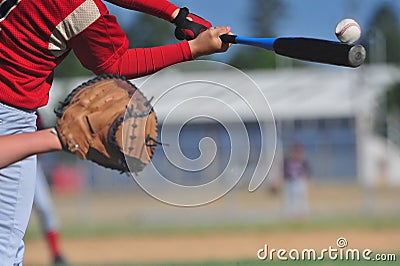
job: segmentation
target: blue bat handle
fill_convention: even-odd
[[[250,38],[238,36],[236,37],[236,41],[238,44],[242,44],[251,45],[263,48],[269,50],[274,50],[274,44],[277,38]]]
[[[243,37],[235,35],[222,35],[220,37],[223,42],[227,43],[242,44],[255,46],[263,48],[269,50],[274,50],[274,44],[277,39],[278,38],[253,38]]]

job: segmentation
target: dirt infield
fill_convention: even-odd
[[[339,232],[329,231],[274,232],[248,232],[187,234],[152,236],[119,236],[72,238],[64,239],[63,244],[71,264],[94,264],[105,265],[119,263],[169,262],[201,261],[210,260],[225,260],[256,259],[256,252],[266,244],[271,248],[279,249],[283,248],[288,250],[296,248],[300,250],[308,248],[319,250],[330,247],[337,248],[336,241],[339,237],[345,237],[348,242],[348,248],[370,249],[375,252],[388,252],[399,253],[400,229],[359,230],[353,229]],[[25,265],[45,265],[49,263],[47,249],[43,240],[28,240],[26,252]]]

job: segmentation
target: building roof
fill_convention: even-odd
[[[356,69],[329,67],[310,67],[297,69],[267,70],[260,70],[245,73],[228,66],[222,66],[217,62],[217,70],[180,71],[189,63],[185,63],[178,68],[174,67],[163,70],[148,78],[143,78],[131,81],[141,88],[148,98],[154,97],[153,103],[161,123],[166,119],[170,122],[181,122],[194,117],[218,114],[217,119],[221,118],[226,121],[236,121],[236,119],[254,120],[256,117],[261,120],[280,119],[299,119],[347,117],[353,117],[361,112],[371,112],[375,108],[378,98],[389,84],[400,79],[400,69],[390,66],[379,65],[375,66],[366,66]],[[65,92],[72,89],[89,78],[72,80],[56,80],[52,90],[51,101],[44,111],[49,114]],[[273,115],[269,111],[268,102]],[[206,68],[207,64],[201,68]]]
[[[183,102],[189,102],[177,112],[174,112],[174,118],[180,121],[189,114],[226,113],[228,117],[232,115],[227,108],[220,108],[227,105],[238,112],[242,118],[249,119],[254,118],[254,112],[262,119],[268,119],[272,116],[266,113],[266,99],[276,119],[297,119],[343,117],[354,116],[361,112],[370,112],[375,108],[378,98],[392,82],[400,78],[400,70],[396,68],[387,66],[370,66],[357,69],[337,68],[314,68],[290,69],[271,71],[256,71],[243,74],[236,70],[231,69],[223,71],[174,72],[174,77],[170,76],[171,72],[167,71],[163,74],[155,76],[144,82],[141,87],[147,95],[153,95],[156,99],[165,97],[167,98],[156,103],[156,110],[162,118]],[[217,85],[208,83],[198,84],[189,84],[171,89],[172,93],[162,94],[171,86],[184,82],[201,80],[224,84],[226,88],[221,88]],[[204,96],[219,100],[226,104],[216,103],[191,99],[199,96]],[[246,108],[247,103],[253,108]],[[251,79],[255,84],[251,85]]]

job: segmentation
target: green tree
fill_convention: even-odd
[[[88,76],[93,75],[93,73],[82,66],[82,65],[73,52],[71,51],[69,55],[65,58],[61,64],[56,67],[55,72],[55,78],[67,78],[81,76]]]
[[[368,52],[368,63],[386,63],[398,65],[400,64],[400,53],[397,51],[400,46],[400,23],[393,4],[387,3],[383,3],[375,11],[367,28],[366,34],[362,41],[366,47]],[[398,137],[400,133],[400,81],[389,86],[380,98],[375,117],[375,129],[378,134],[386,138],[400,146],[400,138]]]
[[[378,108],[375,117],[375,131],[380,135],[392,141],[400,146],[400,109],[400,82],[396,82],[388,87],[385,93],[380,97],[379,102]]]
[[[286,6],[283,0],[252,0],[250,3],[251,10],[249,20],[250,26],[253,31],[249,33],[256,37],[272,37],[276,36],[275,28],[279,20],[286,11]],[[263,49],[250,47],[241,47],[232,57],[228,63],[236,67],[244,69],[271,68],[275,68],[277,65],[277,55],[271,52],[267,52]]]
[[[123,26],[124,31],[125,31],[130,42],[130,47],[151,47],[174,43],[178,42],[177,41],[174,36],[174,26],[170,23],[166,21],[153,16],[148,15],[141,12],[132,22],[127,24]]]
[[[277,23],[281,17],[285,14],[286,10],[286,6],[282,0],[267,0],[269,1],[261,0],[252,0],[250,5],[253,12],[250,18],[251,26],[254,32],[253,33],[255,37],[272,37],[276,34],[275,30]]]
[[[374,13],[368,26],[365,36],[362,41],[369,52],[368,62],[373,63],[384,63],[384,62],[396,64],[400,64],[400,54],[398,50],[400,46],[400,27],[398,17],[395,11],[396,10],[392,4],[388,3],[383,3]]]
[[[400,83],[395,83],[389,87],[389,89],[386,94],[386,106],[389,113],[393,113],[395,112],[399,113],[400,111]]]

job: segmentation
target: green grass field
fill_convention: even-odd
[[[268,265],[272,266],[279,265],[294,265],[299,266],[314,265],[331,266],[344,265],[342,266],[359,265],[368,265],[368,264],[380,266],[387,265],[391,263],[393,265],[398,265],[397,262],[379,262],[381,263],[356,262],[350,261],[346,262],[338,261],[334,262],[330,261],[310,262],[283,262],[285,261],[280,262],[272,261],[274,262],[268,261],[241,261],[237,262],[207,262],[192,264],[193,263],[175,264],[147,264],[142,266],[162,266],[160,265],[167,266],[255,266]]]
[[[151,264],[124,264],[108,265],[111,266],[259,266],[263,265],[276,266],[286,265],[301,266],[315,265],[322,266],[354,266],[369,265],[374,266],[395,265],[399,265],[398,261],[375,262],[361,261],[331,261],[327,260],[323,261],[261,261],[244,260],[240,261],[223,262],[221,261],[208,261],[193,263],[194,262],[180,263],[173,263]],[[101,266],[99,265],[80,265],[83,266]]]
[[[245,232],[281,232],[294,231],[292,232],[319,230],[333,230],[337,231],[343,229],[362,229],[375,230],[393,228],[400,228],[400,216],[386,217],[365,217],[355,216],[353,217],[342,217],[334,219],[320,218],[322,219],[311,219],[307,222],[301,221],[294,221],[246,224],[234,223],[234,222],[220,225],[216,224],[197,224],[174,226],[176,225],[165,226],[133,225],[130,223],[101,223],[85,225],[86,224],[68,224],[63,226],[62,233],[65,238],[70,238],[90,236],[105,236],[132,235],[144,235],[148,236],[155,235],[169,235],[202,234],[206,233],[211,234],[216,232],[220,233]],[[39,227],[37,226],[27,231],[26,238],[32,240],[41,238],[42,234]]]

